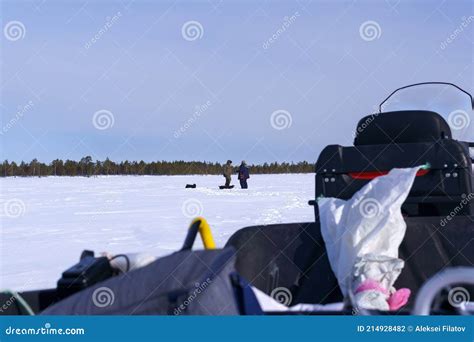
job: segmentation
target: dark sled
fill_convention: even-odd
[[[186,184],[185,188],[187,189],[188,188],[194,188],[192,189],[196,188],[196,184]]]
[[[288,306],[300,303],[323,304],[345,301],[343,311],[287,312],[283,314],[344,315],[354,314],[350,298],[343,298],[331,268],[320,229],[318,208],[315,201],[310,201],[314,205],[315,221],[309,222],[247,227],[239,230],[230,237],[223,249],[191,251],[198,227],[193,223],[181,250],[125,275],[112,274],[103,258],[95,258],[88,252],[80,262],[89,265],[71,279],[78,268],[74,267],[65,272],[56,289],[0,294],[1,303],[10,303],[0,314],[19,315],[31,313],[57,315],[62,314],[153,315],[233,315],[282,314],[278,312],[263,312],[251,289],[251,285],[272,296],[275,290],[284,289]],[[471,150],[474,144],[455,138],[447,121],[440,113],[413,108],[383,112],[381,107],[380,113],[363,118],[356,127],[354,146],[330,145],[322,151],[316,164],[315,198],[322,196],[347,199],[373,178],[379,176],[396,167],[413,167],[426,163],[428,171],[417,176],[409,196],[402,207],[407,225],[406,235],[399,250],[400,256],[405,262],[405,266],[394,287],[406,287],[412,290],[412,296],[407,306],[393,314],[472,314],[472,309],[452,304],[451,290],[462,288],[468,298],[474,298],[474,228]],[[93,304],[94,294],[104,288],[113,292],[115,300],[109,306],[101,307]],[[467,95],[471,113],[473,107],[472,96],[453,84],[435,82],[428,84],[454,88]],[[427,84],[418,84],[398,89],[391,96],[408,88]],[[380,312],[358,311],[358,314],[385,314]],[[429,280],[437,278],[437,287]],[[423,312],[421,303],[429,303]]]
[[[234,185],[229,185],[231,186],[219,186],[219,189],[233,189],[234,187]]]

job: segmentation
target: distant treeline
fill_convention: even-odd
[[[107,159],[103,161],[94,161],[90,156],[86,156],[79,161],[67,160],[65,161],[57,159],[48,164],[40,162],[35,158],[30,162],[22,162],[19,164],[5,160],[0,166],[0,177],[19,176],[25,177],[28,176],[84,176],[107,175],[186,175],[191,174],[218,175],[222,174],[223,164],[218,163],[191,161],[161,161],[151,162],[123,161],[118,163]],[[296,163],[266,163],[259,165],[249,165],[251,174],[303,173],[309,173],[314,172],[314,165],[305,161]]]

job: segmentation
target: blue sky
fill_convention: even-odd
[[[246,159],[250,163],[278,161],[315,161],[321,149],[329,144],[351,145],[357,119],[374,111],[374,107],[393,89],[409,83],[436,80],[453,82],[473,92],[473,57],[474,9],[471,1],[159,1],[38,1],[2,1],[1,16],[2,33],[1,40],[1,158],[18,161],[36,158],[48,162],[56,158],[77,159],[90,154],[94,159],[133,160],[197,160],[218,161]]]

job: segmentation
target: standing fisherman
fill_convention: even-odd
[[[224,176],[226,181],[225,184],[225,188],[230,188],[231,178],[233,171],[232,161],[230,160],[229,159],[225,165],[224,164],[223,171],[223,176]]]
[[[239,168],[238,174],[238,178],[242,189],[246,189],[248,188],[247,179],[250,178],[249,173],[249,169],[245,161],[242,161],[242,162]]]

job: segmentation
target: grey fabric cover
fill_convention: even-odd
[[[239,313],[230,276],[234,272],[235,254],[233,247],[220,250],[200,251],[180,251],[158,260],[147,266],[122,275],[116,276],[71,296],[42,311],[41,315],[235,315]]]

